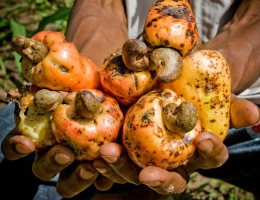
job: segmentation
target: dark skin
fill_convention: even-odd
[[[49,180],[60,172],[60,176],[57,186],[57,190],[60,195],[64,197],[71,197],[81,192],[93,184],[100,190],[109,190],[115,182],[123,184],[129,182],[137,185],[143,183],[157,193],[166,195],[182,193],[186,189],[187,179],[185,171],[181,168],[177,168],[172,171],[168,171],[157,167],[151,166],[142,169],[136,166],[128,157],[120,144],[110,143],[102,146],[100,150],[101,158],[92,162],[75,162],[75,154],[67,147],[60,145],[55,146],[45,153],[38,153],[32,167],[34,175],[43,180]],[[77,0],[70,17],[69,26],[66,35],[67,40],[74,43],[82,55],[87,56],[94,61],[97,65],[101,66],[105,57],[118,48],[128,39],[127,32],[127,21],[123,1],[104,0]],[[236,94],[242,91],[252,84],[260,76],[260,67],[259,48],[260,42],[257,38],[260,30],[260,17],[259,13],[260,1],[256,0],[243,0],[232,21],[228,23],[216,37],[203,46],[204,49],[212,49],[219,50],[227,60],[230,66],[232,81],[232,92]],[[197,150],[190,160],[185,164],[191,174],[197,169],[209,169],[221,166],[228,158],[228,152],[226,147],[220,139],[212,133],[207,132],[203,132],[194,140]],[[35,145],[29,138],[19,135],[14,128],[7,136],[3,142],[1,147],[3,153],[8,160],[15,160],[28,155],[35,151]],[[69,165],[73,166],[73,170],[68,170]],[[240,116],[242,119],[248,116]],[[237,97],[234,95],[233,100]]]

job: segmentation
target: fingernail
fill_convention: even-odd
[[[15,146],[15,148],[18,153],[25,154],[31,153],[33,150],[28,148],[24,145],[20,143],[17,143]]]
[[[86,180],[90,179],[94,177],[95,173],[92,172],[87,169],[82,168],[81,167],[80,172],[79,174],[82,179],[86,179]]]
[[[206,140],[202,141],[197,145],[199,149],[203,151],[208,152],[212,151],[213,147],[213,142],[210,140]]]
[[[150,187],[157,187],[161,185],[161,182],[160,181],[157,181],[153,182],[144,182],[142,183]]]
[[[116,163],[118,161],[118,157],[112,156],[102,156],[103,159],[109,163],[112,164]]]
[[[102,174],[108,173],[106,172],[109,171],[105,168],[101,167],[96,167],[95,165],[95,169],[101,173]]]
[[[55,161],[59,164],[61,165],[65,165],[69,163],[70,161],[71,163],[71,161],[70,157],[62,153],[56,153],[54,157]]]

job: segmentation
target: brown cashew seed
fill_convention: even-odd
[[[149,65],[149,60],[146,56],[148,49],[146,45],[143,41],[136,39],[128,39],[124,44],[122,48],[122,58],[125,65],[129,70],[136,71],[143,71],[148,69]]]
[[[95,116],[101,112],[102,108],[101,109],[101,104],[97,99],[90,91],[86,90],[81,90],[83,91],[78,91],[76,95],[75,106],[75,110],[78,116],[82,117],[82,118],[91,120],[95,118]]]
[[[47,112],[52,111],[54,111],[59,104],[63,101],[64,94],[60,92],[48,90],[46,89],[41,89],[35,93],[34,100],[35,105],[43,111]]]
[[[158,80],[165,83],[169,83],[175,81],[181,75],[183,63],[182,65],[182,58],[180,54],[176,51],[170,48],[159,48],[152,51],[151,58],[151,59],[153,62],[158,68],[157,77],[158,75]]]
[[[40,62],[48,53],[49,51],[46,45],[43,44],[43,43],[33,39],[24,37],[22,36],[16,36],[12,38],[11,44],[13,49],[20,55],[28,59],[33,63],[35,64]]]
[[[172,132],[183,134],[184,134],[192,130],[196,125],[198,121],[198,113],[196,108],[192,103],[185,101],[178,106],[178,105],[174,103],[170,103],[166,105],[163,111],[163,121],[168,130]]]
[[[139,71],[134,71],[128,69],[123,61],[122,56],[122,47],[106,57],[104,61],[102,66],[100,76],[101,74],[101,85],[104,91],[108,94],[116,99],[118,103],[125,106],[130,105],[137,101],[140,97],[148,92],[156,85],[157,81],[157,75],[156,77],[157,72],[154,66],[153,66],[147,70]]]

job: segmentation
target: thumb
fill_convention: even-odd
[[[231,97],[230,117],[230,126],[234,128],[240,128],[250,126],[255,124],[259,122],[260,115],[259,111],[259,107],[252,102],[248,100],[242,98],[238,98],[236,95],[232,94]]]

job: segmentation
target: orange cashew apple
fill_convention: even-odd
[[[20,36],[13,37],[12,44],[13,49],[22,56],[21,68],[24,75],[27,80],[41,88],[46,88],[51,90],[74,91],[82,89],[98,88],[100,85],[100,76],[99,68],[88,58],[80,55],[74,44],[67,42],[63,34],[59,32],[41,31],[33,36],[32,38],[27,38]]]
[[[122,48],[113,53],[106,58],[103,64],[101,72],[101,84],[104,91],[116,99],[120,104],[125,106],[130,105],[137,101],[139,97],[148,92],[154,87],[157,81],[156,76],[156,69],[151,66],[149,60],[147,53],[147,47],[143,42],[139,40],[130,39],[125,42]]]
[[[88,89],[69,93],[64,99],[63,103],[61,104],[55,109],[51,123],[53,132],[57,142],[68,146],[72,148],[76,154],[76,159],[81,160],[93,160],[99,157],[99,150],[101,145],[107,143],[116,141],[123,122],[123,114],[116,100],[98,90]]]
[[[181,165],[192,156],[196,148],[193,142],[194,139],[201,131],[200,121],[198,119],[198,114],[196,109],[192,104],[176,94],[176,93],[169,89],[164,90],[153,90],[140,98],[137,102],[130,107],[125,116],[122,137],[123,144],[132,160],[139,166],[143,168],[150,165],[159,167],[170,170]]]
[[[172,48],[179,52],[184,57],[189,51],[191,51],[196,44],[198,42],[199,38],[197,30],[197,25],[194,16],[193,12],[188,1],[188,0],[175,1],[171,0],[157,0],[155,4],[152,6],[147,15],[144,27],[143,36],[143,41],[148,45],[149,51],[161,46]]]

